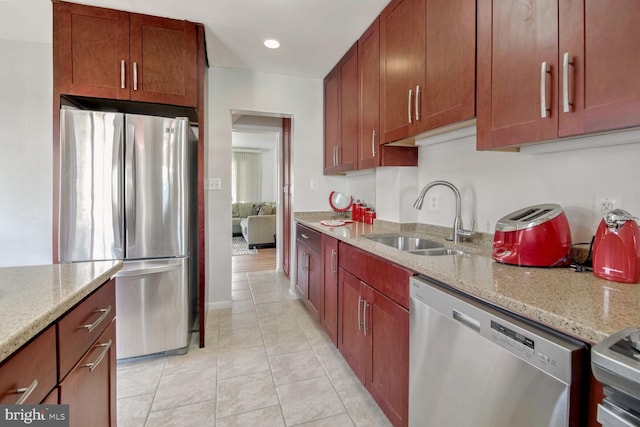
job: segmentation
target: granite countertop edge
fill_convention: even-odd
[[[111,278],[122,268],[122,261],[109,262],[99,261],[97,262],[89,262],[66,264],[51,264],[51,270],[47,270],[47,266],[29,266],[13,268],[0,268],[0,274],[5,270],[14,269],[22,272],[35,271],[36,269],[43,270],[42,274],[50,273],[55,268],[71,270],[88,266],[99,267],[100,271],[95,274],[88,280],[83,283],[77,283],[72,287],[73,291],[68,293],[54,305],[34,314],[26,321],[17,326],[11,334],[0,339],[0,365],[16,351],[54,323],[79,302]],[[6,323],[0,314],[0,320],[2,324]]]
[[[406,224],[376,220],[374,224],[353,223],[331,228],[319,223],[323,220],[336,219],[331,212],[296,212],[293,219],[297,222],[443,283],[466,294],[591,344],[599,342],[611,334],[627,327],[640,325],[640,311],[636,308],[640,301],[640,287],[601,280],[588,273],[577,273],[568,268],[531,268],[499,264],[491,259],[492,234],[485,234],[470,244],[454,245],[443,238],[451,232],[450,228],[415,224]],[[447,247],[464,249],[469,254],[452,261],[453,257],[427,257],[410,254],[372,241],[361,236],[368,234],[390,234],[395,233],[424,236],[443,243]],[[609,297],[608,292],[618,299],[608,307]]]

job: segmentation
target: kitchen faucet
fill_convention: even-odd
[[[421,191],[413,206],[417,209],[421,209],[423,204],[424,198],[426,194],[432,187],[440,185],[450,188],[454,192],[456,203],[456,208],[455,217],[453,225],[453,235],[452,239],[455,244],[459,243],[461,238],[468,238],[472,237],[474,233],[473,230],[475,223],[473,220],[471,230],[464,230],[461,215],[461,196],[459,190],[450,182],[442,180],[436,180],[438,181],[433,181],[427,184]]]

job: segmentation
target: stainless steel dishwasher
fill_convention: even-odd
[[[503,427],[579,426],[584,423],[585,410],[580,410],[585,401],[586,394],[581,382],[587,371],[587,348],[584,343],[546,330],[422,276],[416,276],[410,280],[410,356],[409,425],[413,427]]]

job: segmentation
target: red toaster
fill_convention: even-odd
[[[624,210],[616,209],[606,214],[600,223],[595,236],[593,251],[593,272],[596,277],[623,283],[638,283],[640,279],[640,230],[636,221],[637,219]]]
[[[569,224],[565,214],[560,205],[554,204],[540,204],[521,209],[503,217],[497,222],[494,237],[492,257],[497,262],[521,266],[542,267],[556,267],[569,265],[571,261],[571,236]]]

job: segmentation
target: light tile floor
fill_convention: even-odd
[[[290,293],[288,278],[273,271],[233,274],[232,308],[210,311],[207,320],[206,347],[202,349],[197,346],[197,333],[188,354],[179,356],[167,356],[117,364],[118,427],[261,426],[390,426],[389,422],[318,324],[310,316],[303,303]]]

